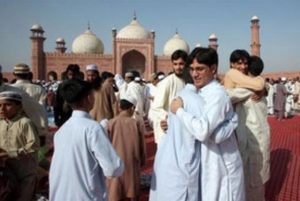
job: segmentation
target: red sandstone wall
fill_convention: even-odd
[[[170,58],[171,57],[163,56],[156,56],[155,59],[155,67],[156,65],[155,71],[157,72],[161,71],[165,73],[166,74],[167,74],[172,71],[172,64]]]
[[[46,72],[53,71],[55,71],[58,75],[58,79],[61,79],[61,75],[66,69],[69,64],[75,64],[75,63],[79,65],[81,69],[81,71],[85,73],[85,69],[86,65],[91,64],[96,64],[99,68],[100,72],[107,71],[111,71],[109,72],[115,73],[113,70],[113,59],[112,55],[89,54],[77,54],[67,53],[63,54],[59,53],[46,53],[46,64],[47,68]]]

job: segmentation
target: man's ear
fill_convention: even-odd
[[[216,64],[214,64],[211,66],[211,70],[213,74],[217,74],[217,72],[218,68]]]

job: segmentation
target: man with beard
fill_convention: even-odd
[[[158,83],[157,88],[156,94],[154,97],[152,108],[150,110],[149,116],[153,122],[153,126],[155,141],[156,144],[159,144],[161,136],[165,134],[161,126],[161,121],[165,120],[168,113],[170,104],[173,99],[177,94],[185,85],[184,81],[182,78],[183,74],[183,70],[187,61],[188,56],[186,52],[182,50],[177,50],[171,55],[171,59],[173,66],[173,73],[168,76],[160,82]]]

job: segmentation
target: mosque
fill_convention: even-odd
[[[126,71],[134,70],[138,71],[142,77],[147,78],[154,72],[161,71],[168,73],[171,67],[170,56],[176,49],[181,49],[189,53],[189,46],[185,40],[177,33],[164,44],[163,55],[155,55],[155,31],[149,31],[140,24],[135,15],[132,21],[126,26],[120,30],[112,29],[112,53],[108,54],[104,52],[104,46],[102,42],[92,31],[89,27],[85,32],[74,39],[71,52],[67,52],[66,44],[64,38],[57,38],[55,51],[51,52],[45,52],[44,47],[44,42],[46,39],[44,36],[44,30],[42,26],[37,24],[33,25],[31,29],[32,56],[31,57],[32,64],[31,65],[33,74],[35,79],[43,80],[47,79],[47,73],[50,71],[55,71],[60,79],[68,64],[77,63],[81,68],[82,73],[86,65],[93,63],[101,67],[101,71],[109,71],[115,74],[119,74],[124,75]],[[251,20],[251,53],[260,56],[259,25],[259,20],[255,15]],[[208,39],[210,47],[218,49],[218,40],[215,34],[211,34]]]

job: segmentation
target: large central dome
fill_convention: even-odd
[[[126,26],[119,31],[117,35],[117,38],[135,39],[146,39],[150,38],[150,32],[148,31],[142,26],[139,23],[136,19],[135,16],[134,18],[129,25]]]
[[[89,29],[80,35],[73,41],[72,48],[73,53],[86,53],[103,54],[104,52],[104,47],[102,42],[98,37],[97,39],[96,35]]]
[[[182,39],[178,33],[176,32],[174,36],[165,43],[164,49],[163,51],[164,55],[169,56],[170,56],[177,50],[182,50],[188,53],[189,53],[189,46],[186,41]]]

